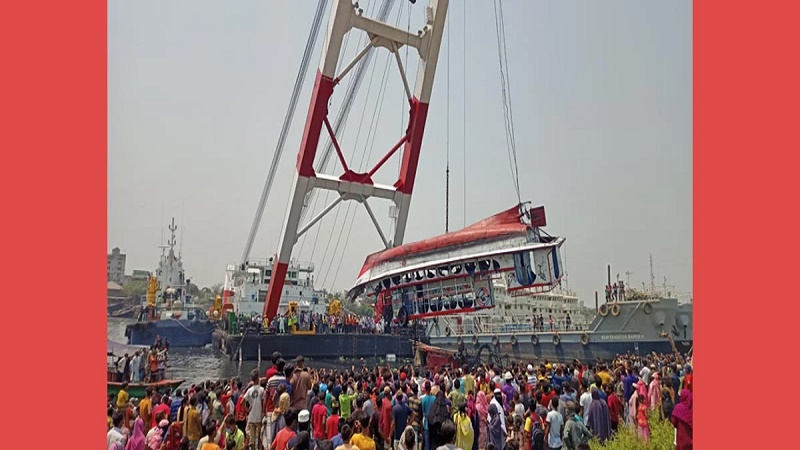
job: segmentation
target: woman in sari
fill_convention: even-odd
[[[496,405],[492,403],[489,405],[488,414],[490,419],[487,426],[487,444],[489,443],[493,444],[496,449],[503,449],[506,441],[507,435],[503,430],[499,412]]]
[[[466,411],[467,411],[467,405],[462,403],[459,407],[459,411],[454,414],[453,420],[456,426],[456,434],[455,445],[462,450],[469,450],[473,448],[474,438],[474,432],[470,418]]]
[[[670,418],[671,422],[676,429],[676,436],[677,450],[691,450],[693,443],[693,407],[692,392],[685,388],[681,393],[680,398],[680,402],[674,409]]]
[[[476,401],[474,393],[471,391],[469,391],[467,396],[466,407],[466,413],[469,418],[472,427],[473,433],[472,447],[462,450],[478,450],[478,436],[479,432],[478,428],[479,424],[476,413]]]
[[[660,411],[661,401],[661,394],[662,392],[660,384],[660,377],[658,373],[655,373],[649,387],[649,393],[650,407],[652,410],[656,410]]]
[[[638,397],[642,402],[645,406],[649,407],[650,403],[648,394],[647,387],[643,381],[640,378],[636,385],[636,390],[638,394]]]
[[[478,449],[483,450],[486,448],[487,440],[487,431],[489,411],[489,403],[483,390],[478,392],[475,408],[478,422],[477,435]]]
[[[589,405],[585,414],[586,424],[592,433],[599,438],[601,445],[611,437],[611,422],[608,404],[600,398],[599,391],[596,387],[593,387],[591,393],[592,400]]]
[[[135,419],[133,432],[128,440],[124,450],[146,450],[145,441],[144,426],[144,422],[141,417]]]

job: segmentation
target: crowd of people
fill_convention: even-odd
[[[375,319],[371,317],[352,314],[342,314],[312,313],[304,311],[297,315],[287,313],[279,314],[272,320],[263,320],[260,315],[254,314],[249,316],[242,314],[237,317],[237,330],[253,330],[261,333],[280,334],[289,334],[293,325],[300,331],[309,331],[313,329],[318,334],[380,334],[395,331],[398,325],[394,322],[387,323],[381,318]]]
[[[216,450],[220,449],[289,450],[587,450],[593,437],[602,443],[614,438],[622,427],[628,427],[644,442],[649,441],[651,420],[667,420],[673,425],[677,450],[692,449],[692,362],[669,355],[621,356],[610,362],[555,364],[544,361],[535,365],[518,363],[502,368],[491,365],[418,369],[412,366],[332,370],[307,368],[302,357],[288,361],[276,352],[263,378],[254,370],[247,385],[237,379],[203,383],[174,393],[159,393],[150,389],[140,402],[121,393],[109,402],[108,450]]]

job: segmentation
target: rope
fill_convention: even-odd
[[[281,131],[273,158],[257,209],[240,263],[244,264],[249,257],[263,214],[269,194],[281,157],[296,108],[302,86],[303,79],[307,71],[309,63],[319,32],[327,0],[318,1],[317,8],[301,62],[296,78],[287,112],[285,116]]]
[[[178,320],[174,318],[168,318],[168,320],[170,320],[174,321],[183,328],[187,331],[192,334],[199,335],[204,335],[207,333],[204,333],[196,332],[192,330],[184,325]]]
[[[511,94],[510,87],[510,83],[507,71],[508,64],[503,13],[501,0],[495,0],[493,4],[494,8],[498,53],[499,64],[501,79],[501,90],[503,99],[504,119],[506,130],[506,137],[509,160],[510,167],[519,204],[522,204],[519,183],[519,175],[513,123],[513,117],[510,100]]]
[[[466,168],[467,161],[466,152],[466,101],[467,97],[466,92],[466,79],[467,75],[466,64],[466,57],[467,53],[466,44],[466,23],[467,10],[466,1],[463,2],[464,7],[463,22],[462,48],[464,53],[462,70],[463,78],[463,91],[462,95],[463,101],[462,130],[462,149],[463,155],[462,159],[463,163],[462,169],[463,173],[463,227],[467,227],[467,198],[466,191],[467,187]]]
[[[447,56],[446,99],[446,189],[445,222],[445,233],[449,233],[449,185],[450,163],[450,81],[450,75],[451,71],[450,67],[451,41],[451,37],[450,26],[447,25]]]

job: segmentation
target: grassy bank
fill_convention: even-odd
[[[627,426],[621,426],[616,436],[602,445],[594,438],[590,443],[591,450],[674,450],[674,428],[670,422],[659,418],[652,417],[649,419],[650,431],[650,442],[646,443],[637,436],[636,431]]]

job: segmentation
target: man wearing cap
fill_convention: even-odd
[[[501,411],[508,411],[510,408],[510,403],[513,398],[516,391],[512,383],[513,379],[512,374],[507,370],[504,375],[504,383],[501,391],[504,395],[504,409]]]
[[[311,415],[308,410],[304,409],[299,412],[297,419],[297,433],[296,435],[289,440],[287,444],[287,449],[289,450],[294,449],[297,443],[297,435],[298,434],[304,431],[311,433],[311,425],[310,423]],[[309,446],[309,450],[314,450],[316,447],[316,440],[311,438]]]
[[[339,405],[338,401],[334,398],[331,403],[331,412],[330,416],[326,419],[326,439],[331,440],[339,433]]]
[[[505,416],[504,411],[506,411],[502,405],[502,393],[499,388],[495,388],[490,404],[494,404],[499,412],[500,412],[499,416],[501,421],[501,427],[504,433],[507,435],[507,430],[505,420]],[[487,415],[487,421],[491,420],[490,416]]]

